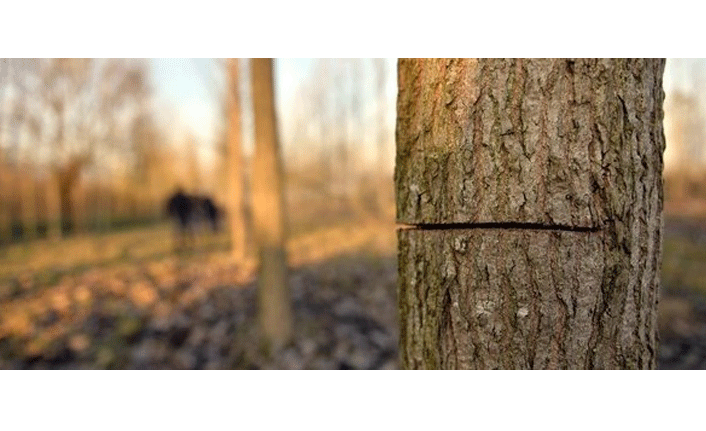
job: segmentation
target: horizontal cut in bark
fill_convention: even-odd
[[[516,229],[539,230],[553,230],[579,232],[597,232],[601,228],[593,227],[579,227],[559,225],[546,225],[534,223],[522,223],[510,222],[508,223],[458,223],[436,224],[401,225],[402,229],[436,230],[443,229]]]

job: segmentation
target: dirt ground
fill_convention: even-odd
[[[296,234],[288,244],[290,284],[295,320],[295,340],[277,355],[269,355],[258,334],[255,311],[256,302],[255,263],[253,258],[234,266],[227,255],[227,237],[203,236],[191,251],[174,255],[168,225],[95,237],[76,237],[57,243],[38,242],[5,248],[0,253],[0,369],[399,369],[396,299],[396,243],[394,223],[367,220]],[[663,282],[659,311],[660,343],[658,369],[706,369],[706,221],[668,218],[665,222]]]

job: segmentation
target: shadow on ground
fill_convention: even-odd
[[[256,287],[252,268],[190,262],[185,263],[175,259],[114,269],[97,269],[70,278],[38,295],[13,297],[5,307],[0,334],[1,368],[26,369],[82,369],[86,368],[161,369],[392,369],[398,368],[395,294],[396,256],[340,255],[321,262],[291,269],[289,280],[295,319],[295,338],[288,347],[271,356],[261,341],[256,321]]]

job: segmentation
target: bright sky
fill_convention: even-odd
[[[159,105],[172,110],[165,115],[173,115],[177,121],[195,136],[202,150],[201,155],[207,157],[215,138],[220,114],[217,97],[219,81],[214,81],[214,59],[152,59],[153,82]],[[277,107],[288,106],[298,85],[304,78],[312,62],[312,59],[277,59],[275,63],[275,93]],[[243,121],[247,124],[252,121],[245,109]],[[246,84],[240,91],[247,95],[250,90]],[[241,73],[246,79],[249,72],[241,67]],[[279,114],[286,116],[288,112],[280,110]],[[178,133],[186,131],[178,128],[173,132]],[[280,124],[284,123],[287,118],[280,118]],[[248,142],[246,136],[246,152]],[[242,82],[249,82],[243,78]]]
[[[206,160],[213,155],[212,150],[220,114],[214,87],[218,82],[212,81],[214,63],[213,59],[153,59],[152,63],[153,83],[160,105],[167,108],[166,116],[174,116],[178,122],[195,136],[199,144],[201,160]],[[275,89],[280,125],[287,124],[290,109],[281,108],[291,106],[297,86],[303,81],[313,63],[313,59],[276,59],[275,64]],[[693,84],[692,76],[699,74],[706,75],[706,59],[669,59],[665,70],[664,85],[667,94],[676,87],[691,92]],[[245,110],[243,120],[246,131],[252,120]],[[245,151],[252,147],[251,137],[245,136]],[[387,80],[396,81],[393,67],[388,67],[388,71],[391,75]],[[394,103],[388,103],[389,114],[394,116]],[[185,131],[175,124],[172,131],[179,133]],[[241,90],[245,95],[249,94],[249,88],[245,84]],[[247,78],[248,71],[241,68],[241,74]],[[392,84],[390,96],[394,101],[394,86]],[[700,93],[706,98],[706,89],[701,89]]]
[[[194,135],[199,145],[199,155],[202,161],[208,161],[214,154],[214,144],[220,118],[216,87],[222,82],[213,81],[215,61],[211,59],[153,59],[152,63],[153,83],[159,106],[165,117],[175,119],[177,123],[172,127],[172,131],[179,136],[188,131]],[[296,113],[294,102],[295,92],[314,65],[314,59],[275,59],[275,94],[280,128],[292,123],[292,115]],[[388,62],[388,105],[390,130],[392,134],[394,119],[394,100],[396,89],[394,62],[391,58]],[[249,110],[243,110],[244,149],[248,153],[252,147],[252,119]],[[249,96],[250,88],[245,83],[249,82],[248,71],[241,62],[241,92],[246,101]],[[288,136],[283,136],[283,145],[287,145]],[[364,151],[365,155],[372,157],[372,151]],[[372,149],[372,143],[368,143],[367,149]]]
[[[706,83],[706,59],[669,59],[665,70],[664,83],[664,89],[667,96],[674,90],[679,90],[688,94],[690,93],[695,94],[701,108],[701,115],[706,114],[706,88],[702,88]],[[679,158],[674,146],[668,141],[665,149],[664,158],[665,170],[679,166],[675,164]],[[671,124],[670,111],[665,111],[665,133],[668,139],[671,134],[670,129]],[[690,163],[696,165],[706,163],[706,157],[701,160],[690,160]]]

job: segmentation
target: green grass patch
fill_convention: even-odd
[[[663,243],[662,276],[662,287],[668,290],[680,291],[689,291],[706,295],[706,244],[700,244],[685,237],[665,237]]]

